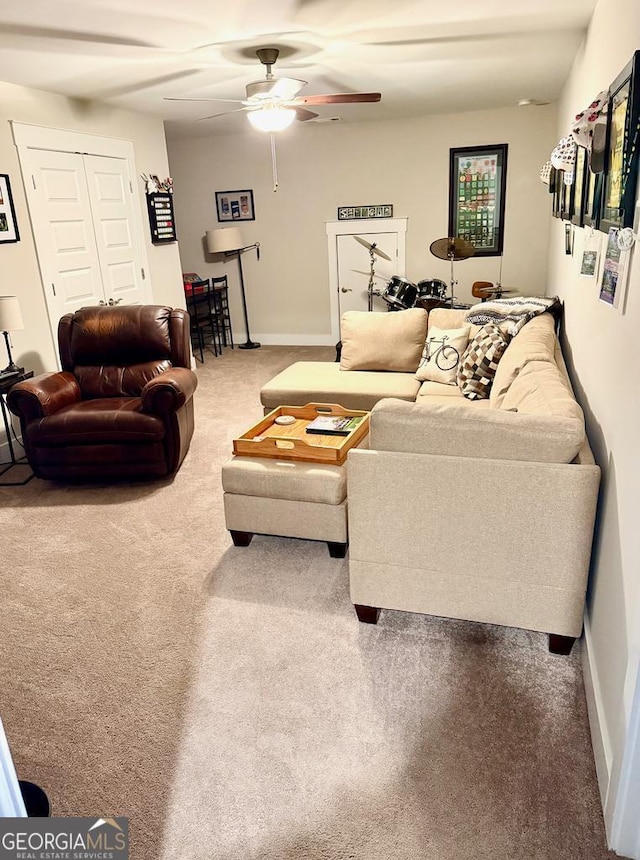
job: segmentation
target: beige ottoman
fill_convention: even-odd
[[[335,558],[344,558],[347,546],[347,500],[346,465],[341,466],[253,457],[234,456],[221,468],[224,494],[225,523],[235,546],[248,546],[254,533],[300,538],[327,542],[330,555]]]

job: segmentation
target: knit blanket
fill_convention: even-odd
[[[466,316],[466,322],[481,326],[493,322],[509,335],[514,337],[525,324],[534,317],[545,312],[551,312],[557,320],[560,315],[562,306],[558,297],[521,297],[498,299],[479,303],[473,306]]]

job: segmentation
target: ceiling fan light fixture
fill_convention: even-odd
[[[289,127],[295,119],[296,113],[294,109],[286,108],[275,105],[263,107],[257,110],[253,110],[248,113],[248,118],[253,127],[264,132],[274,132],[281,131]]]

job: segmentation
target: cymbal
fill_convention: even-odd
[[[472,256],[475,252],[475,248],[470,242],[458,237],[447,237],[436,240],[430,244],[430,250],[433,255],[441,259],[458,261],[466,259]]]
[[[380,279],[386,281],[388,280],[388,277],[383,276],[363,270],[351,269],[352,272],[359,273],[368,276],[370,276],[372,273],[374,278]]]
[[[362,245],[369,251],[373,251],[377,255],[384,259],[389,261],[392,259],[383,251],[377,247],[376,243],[371,244],[360,236],[354,235],[353,238]]]
[[[489,294],[491,293],[510,294],[518,291],[515,289],[505,289],[498,286],[493,286],[491,287],[476,287],[476,292],[480,292]]]

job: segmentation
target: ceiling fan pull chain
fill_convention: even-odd
[[[271,141],[272,168],[273,180],[273,193],[277,192],[278,184],[277,166],[276,149],[276,145],[275,136],[272,132],[270,135]]]

